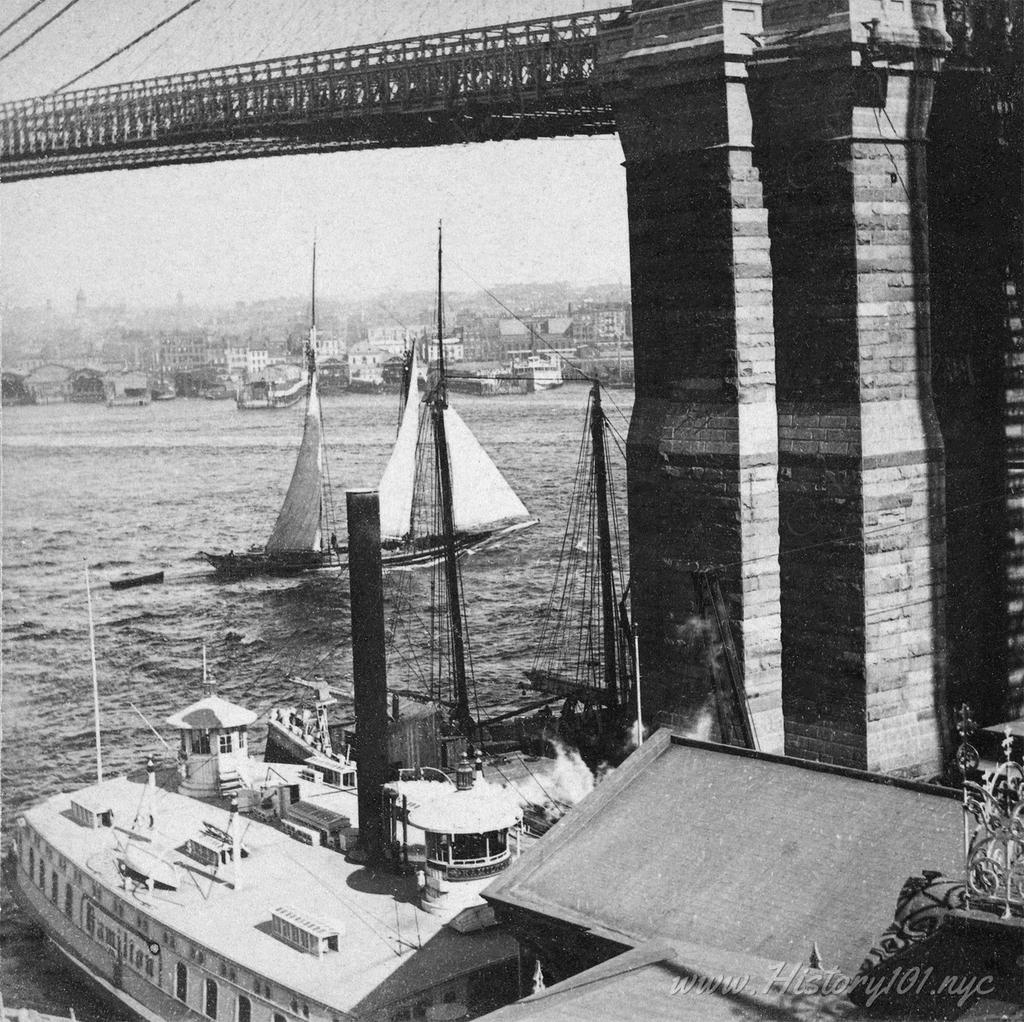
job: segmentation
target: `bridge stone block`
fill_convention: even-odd
[[[691,570],[714,569],[719,575],[759,745],[767,751],[783,751],[774,329],[768,231],[760,175],[752,160],[751,117],[746,92],[746,62],[755,47],[752,35],[760,30],[760,2],[691,0],[671,5],[638,5],[624,26],[602,33],[598,66],[606,95],[612,100],[625,155],[629,212],[637,395],[628,443],[633,600],[640,628],[646,706],[651,714],[672,713],[702,730],[715,719],[712,672],[723,670],[721,645],[710,621],[699,617]]]
[[[946,46],[940,5],[847,0],[827,5],[781,2],[765,4],[763,46],[751,71],[758,163],[763,170],[772,246],[779,417],[783,686],[787,752],[868,769],[926,775],[942,767],[945,720],[945,607],[944,452],[930,387],[928,264],[924,140],[934,78]]]

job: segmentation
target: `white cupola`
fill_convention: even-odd
[[[230,796],[249,783],[249,767],[247,728],[257,719],[257,715],[216,695],[209,695],[168,718],[167,723],[180,731],[179,759],[184,771],[179,789],[182,793],[195,797]]]

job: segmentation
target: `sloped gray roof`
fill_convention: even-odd
[[[661,938],[792,962],[805,961],[815,942],[826,965],[852,974],[892,920],[896,898],[906,878],[927,868],[956,876],[962,856],[962,815],[957,792],[850,770],[687,740],[662,729],[484,892],[499,911],[506,905],[570,923],[627,946]]]
[[[869,1017],[836,992],[843,982],[836,974],[713,949],[682,943],[652,942],[626,952],[566,980],[483,1017],[480,1022],[656,1022],[761,1022],[766,1018],[778,1022],[819,1022],[824,1019]],[[883,1022],[890,1017],[876,1012],[870,1016],[873,1022]]]

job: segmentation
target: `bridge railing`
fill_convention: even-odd
[[[618,7],[563,16],[435,34],[170,75],[0,103],[0,152],[6,159],[129,144],[161,144],[174,137],[272,121],[286,121],[397,104],[401,110],[434,108],[454,100],[482,95],[514,102],[523,92],[555,84],[585,86],[592,74],[598,28],[615,20],[627,8]]]

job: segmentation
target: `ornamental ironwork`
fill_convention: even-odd
[[[978,729],[965,703],[959,711],[957,729],[961,738],[957,756],[962,776],[964,821],[964,843],[967,907],[1000,912],[1003,918],[1024,915],[1024,762],[1013,758],[1014,737],[1008,725],[1005,731],[998,763],[982,764],[977,748],[970,741]]]
[[[626,10],[619,7],[345,48],[58,93],[0,104],[0,166],[5,180],[141,166],[350,149],[403,147],[614,132],[614,118],[594,79],[598,32]]]

